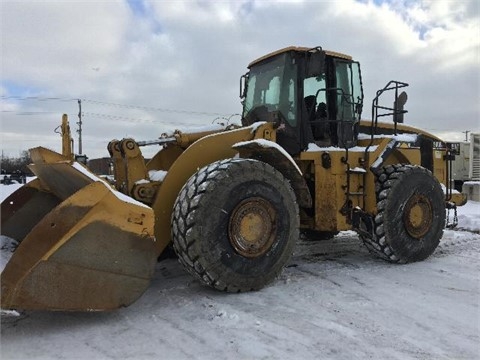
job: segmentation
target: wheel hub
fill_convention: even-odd
[[[253,258],[263,255],[269,250],[276,237],[276,212],[271,203],[260,197],[253,197],[245,200],[238,204],[231,214],[229,225],[229,239],[231,244],[238,253],[246,257]]]
[[[430,229],[432,225],[433,212],[430,200],[426,196],[418,194],[415,194],[410,198],[406,204],[404,211],[404,222],[406,230],[410,236],[416,239],[422,238]]]

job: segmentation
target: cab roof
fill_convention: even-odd
[[[300,52],[307,52],[313,49],[308,47],[302,47],[290,46],[272,52],[265,55],[251,62],[248,66],[248,68],[249,68],[254,65],[265,60],[283,53],[291,51]],[[346,59],[348,60],[352,60],[352,56],[341,53],[327,50],[322,50],[327,54],[325,55],[329,56]]]

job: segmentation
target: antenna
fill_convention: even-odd
[[[468,142],[468,133],[471,131],[466,130],[468,131],[464,131],[461,133],[465,133],[465,142]]]

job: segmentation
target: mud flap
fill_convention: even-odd
[[[157,257],[153,238],[154,217],[152,209],[134,201],[114,191],[105,183],[74,163],[57,162],[53,164],[41,163],[32,167],[40,180],[40,188],[31,187],[21,188],[20,194],[14,194],[9,198],[10,214],[4,218],[11,230],[6,234],[2,226],[2,234],[11,235],[22,235],[26,230],[15,233],[15,228],[24,226],[32,228],[20,243],[1,275],[1,309],[46,310],[108,310],[129,305],[144,293],[152,278]],[[22,215],[31,214],[39,200],[46,197],[53,201],[39,212],[22,222]],[[33,221],[43,212],[47,213],[32,227]],[[19,199],[25,202],[21,205]]]

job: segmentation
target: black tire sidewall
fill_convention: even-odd
[[[280,173],[267,164],[253,160],[245,159],[241,161],[234,161],[228,169],[220,176],[210,183],[197,208],[192,214],[195,225],[187,236],[187,243],[195,236],[190,252],[199,255],[198,261],[208,274],[217,281],[227,284],[232,284],[232,288],[237,288],[243,291],[259,289],[276,277],[290,257],[298,235],[298,213],[293,190]],[[244,200],[253,197],[259,197],[268,201],[276,212],[277,238],[266,253],[257,257],[251,258],[244,257],[235,250],[229,239],[229,228],[230,216],[238,204]]]
[[[387,198],[385,209],[383,214],[385,237],[394,254],[403,261],[410,262],[422,260],[431,255],[437,246],[443,233],[445,218],[445,209],[443,192],[438,182],[431,173],[422,168],[412,167],[397,179],[390,189]],[[403,220],[405,206],[410,198],[416,194],[422,195],[429,199],[433,215],[431,227],[425,235],[419,239],[414,238],[408,233]]]

